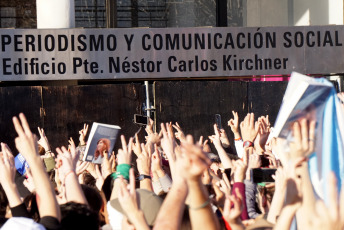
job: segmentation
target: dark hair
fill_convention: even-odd
[[[40,220],[40,217],[37,202],[36,197],[36,193],[30,193],[29,195],[25,197],[23,202],[25,203],[25,207],[26,206],[29,213],[29,216],[37,222],[41,221]]]
[[[5,191],[4,191],[2,186],[0,183],[0,217],[4,217],[6,214],[6,210],[8,205],[8,201]]]
[[[90,229],[98,230],[99,228],[99,218],[98,213],[97,213],[92,210],[86,205],[73,202],[68,202],[68,203],[61,205],[60,204],[61,212],[61,217],[62,215],[61,222],[62,228],[66,230],[83,229]]]
[[[98,190],[94,188],[87,185],[82,184],[81,187],[83,191],[88,203],[90,207],[93,211],[98,212],[101,210],[103,203],[103,202],[102,198]]]
[[[89,186],[92,187],[96,188],[96,180],[91,174],[87,172],[88,173],[84,173],[82,174],[83,176],[84,184]]]
[[[107,202],[108,201],[109,201],[111,197],[112,190],[114,185],[114,181],[111,176],[111,175],[112,174],[108,175],[105,179],[101,189],[102,193],[103,192]]]

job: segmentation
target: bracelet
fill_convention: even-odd
[[[64,182],[66,180],[67,176],[75,172],[72,170],[70,171],[69,172],[65,174],[64,178]]]
[[[53,153],[52,152],[51,150],[47,150],[46,152],[45,150],[45,154],[49,153]]]
[[[242,140],[242,138],[240,137],[233,140],[238,141]]]
[[[197,207],[192,207],[189,205],[186,206],[191,210],[192,210],[196,211],[204,208],[210,203],[210,201],[208,198],[204,203]]]

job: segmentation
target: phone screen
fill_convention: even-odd
[[[134,123],[136,124],[143,125],[147,125],[149,121],[149,118],[146,116],[141,115],[137,114],[134,114]]]
[[[215,122],[217,125],[218,129],[222,129],[221,119],[221,115],[219,114],[215,114]]]
[[[272,175],[274,175],[276,171],[276,169],[258,168],[254,168],[256,169],[251,169],[251,179],[254,183],[269,182],[275,182],[273,178],[272,179]]]

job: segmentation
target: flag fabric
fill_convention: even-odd
[[[315,152],[311,157],[309,163],[309,170],[314,188],[318,195],[327,203],[328,193],[328,187],[326,182],[330,172],[334,172],[337,178],[337,184],[339,191],[343,182],[344,176],[344,144],[343,140],[344,134],[344,128],[343,126],[344,114],[334,86],[331,90],[326,100],[323,111],[321,111],[323,116],[318,119],[317,117],[317,128],[318,128],[316,136],[316,147]],[[332,84],[325,79],[317,79],[317,81],[327,84]]]

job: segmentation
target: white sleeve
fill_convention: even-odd
[[[242,158],[244,153],[243,142],[241,138],[240,140],[236,141],[235,142],[235,146],[237,154],[239,158]]]
[[[169,178],[168,174],[165,174],[165,176],[159,178],[160,183],[162,187],[162,188],[166,194],[169,191],[172,186],[172,181],[170,177]]]

